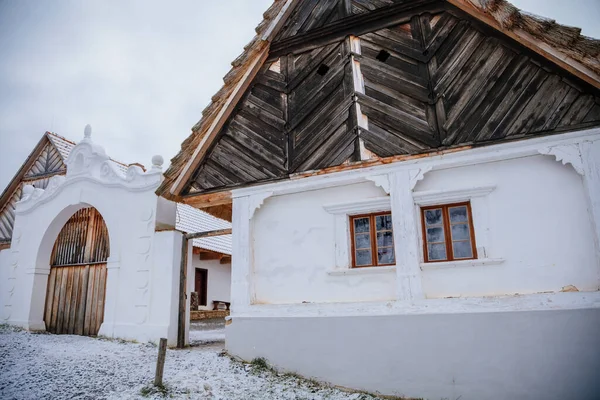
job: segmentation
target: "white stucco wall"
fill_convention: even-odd
[[[6,303],[7,304],[9,296],[9,290],[15,285],[8,280],[10,271],[9,268],[11,267],[10,256],[11,254],[10,249],[0,250],[0,307],[4,307]],[[4,316],[6,314],[5,310],[0,310]]]
[[[193,268],[194,274],[196,268],[206,269],[208,272],[207,295],[207,306],[200,306],[199,309],[209,310],[213,310],[213,303],[212,302],[216,300],[230,302],[231,294],[231,264],[221,264],[219,260],[200,260],[200,255],[193,255]],[[192,275],[192,280],[195,280],[195,275]]]
[[[395,275],[393,271],[366,276],[329,276],[327,272],[333,270],[335,266],[334,218],[322,206],[326,204],[382,196],[386,193],[371,182],[268,198],[254,216],[254,264],[253,279],[256,303],[280,304],[310,302],[339,302],[361,300],[365,301],[388,300],[395,298]]]
[[[414,193],[440,193],[486,186],[492,188],[477,204],[473,202],[477,244],[480,251],[479,258],[495,259],[491,265],[436,267],[424,264],[421,278],[425,297],[430,298],[554,292],[572,284],[582,291],[597,291],[600,284],[599,273],[595,260],[593,231],[581,177],[570,165],[561,165],[552,157],[538,155],[529,157],[429,172],[415,187]],[[323,208],[329,204],[350,202],[368,198],[378,198],[387,195],[382,189],[370,182],[269,197],[255,213],[253,221],[253,257],[252,286],[254,304],[277,304],[311,302],[340,302],[390,300],[395,299],[396,275],[394,271],[341,275],[328,274],[336,265],[335,217]],[[416,226],[418,239],[421,244],[420,226]],[[419,245],[420,258],[422,262],[422,251]]]
[[[581,291],[595,291],[600,287],[599,272],[595,264],[593,232],[581,177],[570,165],[564,166],[549,156],[530,157],[448,170],[430,172],[415,188],[415,192],[445,189],[449,190],[462,188],[466,185],[479,186],[492,184],[497,188],[486,198],[488,242],[486,248],[486,257],[505,259],[501,264],[456,268],[424,269],[422,273],[423,289],[428,298],[538,293],[559,291],[567,285],[574,285]]]

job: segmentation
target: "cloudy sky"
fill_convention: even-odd
[[[94,140],[103,145],[111,157],[124,162],[139,162],[148,165],[153,154],[161,154],[167,160],[174,156],[212,96],[220,87],[231,62],[254,35],[254,29],[272,0],[176,0],[172,1],[138,0],[0,0],[0,192],[5,187],[45,131],[49,130],[74,140],[81,139],[85,124],[92,124]],[[584,34],[600,38],[600,0],[513,0],[513,4],[527,11],[553,18],[562,23],[582,27]]]

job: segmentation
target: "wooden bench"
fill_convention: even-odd
[[[230,302],[220,301],[214,300],[213,303],[213,310],[215,310],[215,311],[219,309],[219,305],[222,304],[223,304],[226,306],[226,310],[230,310]]]

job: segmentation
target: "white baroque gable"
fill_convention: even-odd
[[[108,156],[102,146],[94,143],[91,137],[91,128],[88,124],[85,129],[84,138],[74,147],[65,163],[67,168],[66,176],[56,176],[52,177],[46,189],[40,189],[29,186],[24,186],[22,199],[17,206],[17,213],[24,213],[51,199],[63,188],[76,182],[87,181],[107,187],[118,187],[130,191],[154,191],[160,184],[163,178],[162,171],[163,158],[155,155],[152,160],[153,165],[150,170],[146,172],[138,165],[132,165],[123,173]]]

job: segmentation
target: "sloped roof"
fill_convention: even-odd
[[[466,11],[483,22],[516,39],[538,53],[574,73],[580,73],[585,80],[600,88],[600,40],[582,36],[580,29],[561,25],[552,20],[521,11],[506,0],[446,0],[450,3]],[[276,36],[278,28],[285,22],[285,9],[292,10],[298,0],[276,0],[263,15],[264,19],[256,29],[256,36],[244,48],[244,52],[232,62],[232,69],[224,78],[224,86],[212,97],[211,102],[203,111],[201,120],[192,128],[192,133],[182,144],[180,152],[171,160],[170,166],[165,173],[165,179],[157,191],[159,195],[171,199],[179,199],[179,192],[172,189],[176,186],[181,187],[180,177],[186,174],[201,151],[209,147],[212,140],[207,134],[219,123],[218,118],[226,119],[228,115],[222,111],[228,107],[235,90],[239,89],[241,81],[254,79],[254,75],[248,73],[257,57],[269,49],[271,40]]]
[[[244,47],[244,51],[231,63],[232,67],[223,79],[225,85],[211,98],[211,102],[202,112],[202,118],[192,129],[192,134],[181,144],[181,150],[171,161],[171,165],[165,173],[165,179],[157,191],[159,195],[171,199],[177,198],[169,192],[172,186],[194,152],[201,144],[208,130],[213,123],[239,83],[244,77],[246,71],[251,65],[253,61],[261,52],[268,50],[269,42],[275,33],[271,26],[286,4],[289,8],[293,2],[298,0],[276,0],[263,15],[263,21],[255,28],[256,36]]]
[[[506,0],[449,0],[453,4],[458,5],[462,4],[490,17],[496,22],[503,31],[516,33],[524,39],[528,39],[526,35],[530,35],[572,59],[600,76],[600,40],[582,35],[580,28],[563,25],[558,23],[554,20],[523,11]]]
[[[40,150],[49,141],[56,149],[59,153],[63,161],[66,161],[70,153],[76,145],[76,142],[70,140],[53,132],[46,132],[36,147],[32,152],[26,161],[5,189],[0,197],[0,211],[6,206],[13,206],[20,197],[20,188],[19,184],[27,171],[29,163],[35,159],[39,154]],[[190,233],[212,230],[230,228],[231,224],[223,220],[221,220],[194,208],[181,204],[177,204],[177,218],[176,229]],[[214,237],[194,240],[194,246],[224,254],[231,255],[231,235],[227,235],[222,237]],[[110,160],[125,174],[129,165],[112,159]],[[10,202],[12,204],[5,204],[9,200],[15,200]],[[65,172],[57,172],[57,174],[61,174]]]
[[[214,217],[204,212],[190,206],[184,204],[178,203],[177,208],[177,216],[176,229],[189,233],[193,233],[205,231],[218,230],[231,228],[231,223]],[[207,238],[193,239],[193,245],[200,248],[224,254],[231,255],[232,251],[232,235],[225,235]]]
[[[71,151],[75,147],[76,143],[64,137],[52,132],[46,132],[47,136],[57,149],[61,155],[64,161],[66,161]],[[121,172],[125,173],[130,165],[112,159],[110,159]]]

